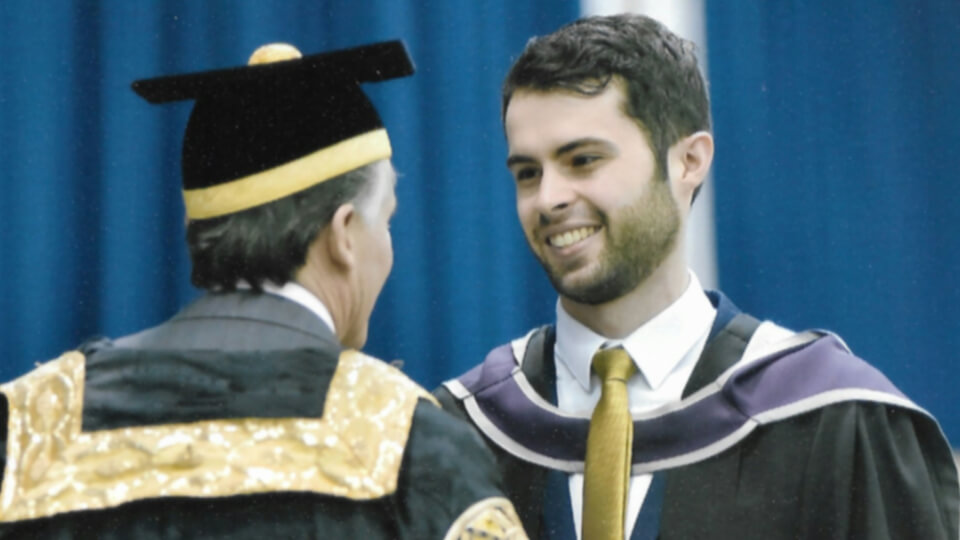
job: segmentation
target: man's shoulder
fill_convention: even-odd
[[[876,367],[854,354],[838,335],[820,330],[790,332],[774,326],[769,332],[763,332],[765,322],[757,331],[758,336],[749,343],[740,361],[719,377],[715,384],[747,415],[763,424],[836,403],[858,401],[885,404],[923,412]]]
[[[201,295],[170,318],[157,325],[114,340],[121,346],[134,348],[201,348],[227,350],[268,349],[329,345],[337,345],[336,336],[314,313],[293,301],[273,294],[243,290],[226,292],[208,292]]]
[[[412,400],[425,400],[432,403],[435,409],[439,405],[429,392],[396,367],[380,359],[352,349],[347,349],[340,352],[336,376],[350,384],[359,385],[363,383],[366,397],[394,395],[400,394],[409,396]]]
[[[451,460],[456,461],[469,460],[470,454],[478,455],[484,453],[485,446],[474,429],[469,425],[439,406],[437,399],[432,396],[421,400],[414,409],[410,438],[411,449],[414,458],[429,455],[440,458],[439,466]]]
[[[512,377],[515,370],[522,366],[530,351],[539,351],[553,335],[553,325],[545,325],[531,329],[521,336],[492,348],[480,363],[476,364],[460,375],[443,382],[433,393],[444,405],[458,401]]]

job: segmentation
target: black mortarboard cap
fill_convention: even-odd
[[[390,143],[377,112],[359,85],[413,74],[413,65],[402,42],[392,41],[303,57],[290,45],[276,44],[258,48],[247,66],[136,81],[132,88],[152,104],[191,99],[196,101],[184,137],[182,160],[183,191],[189,219],[205,219],[233,213],[278,199],[367,164],[391,157]]]

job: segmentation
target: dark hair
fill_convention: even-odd
[[[284,198],[236,213],[209,219],[188,221],[186,236],[192,262],[191,282],[196,286],[204,289],[233,290],[242,279],[259,291],[266,280],[279,285],[292,280],[297,269],[305,263],[308,247],[327,224],[341,205],[354,201],[361,205],[374,189],[376,175],[373,163],[341,175]]]
[[[502,89],[502,111],[504,116],[513,93],[520,88],[543,91],[566,89],[589,95],[600,94],[615,77],[622,79],[626,93],[625,113],[636,120],[650,141],[660,172],[667,175],[667,152],[672,145],[682,138],[695,132],[710,129],[709,103],[704,80],[698,66],[693,44],[676,36],[660,23],[648,17],[634,14],[585,18],[571,23],[548,35],[531,39],[508,73]]]

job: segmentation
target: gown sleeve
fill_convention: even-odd
[[[473,428],[431,403],[421,400],[417,407],[400,474],[399,485],[403,487],[396,497],[395,510],[401,530],[400,538],[526,538],[512,504],[504,495],[493,455]]]
[[[823,408],[813,437],[803,477],[801,501],[802,513],[800,538],[868,538],[877,540],[914,538],[955,540],[960,537],[958,508],[960,504],[956,469],[951,450],[938,426],[932,419],[906,409],[871,403],[846,403]]]

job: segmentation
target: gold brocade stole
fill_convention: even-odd
[[[433,397],[393,367],[355,351],[343,351],[328,390],[322,418],[241,418],[123,428],[85,433],[81,431],[85,369],[85,356],[72,351],[1,387],[9,402],[7,460],[0,495],[0,521],[9,522],[45,517],[64,512],[114,507],[131,501],[168,496],[217,497],[278,491],[304,491],[359,500],[380,498],[396,491],[398,474],[418,399]]]

